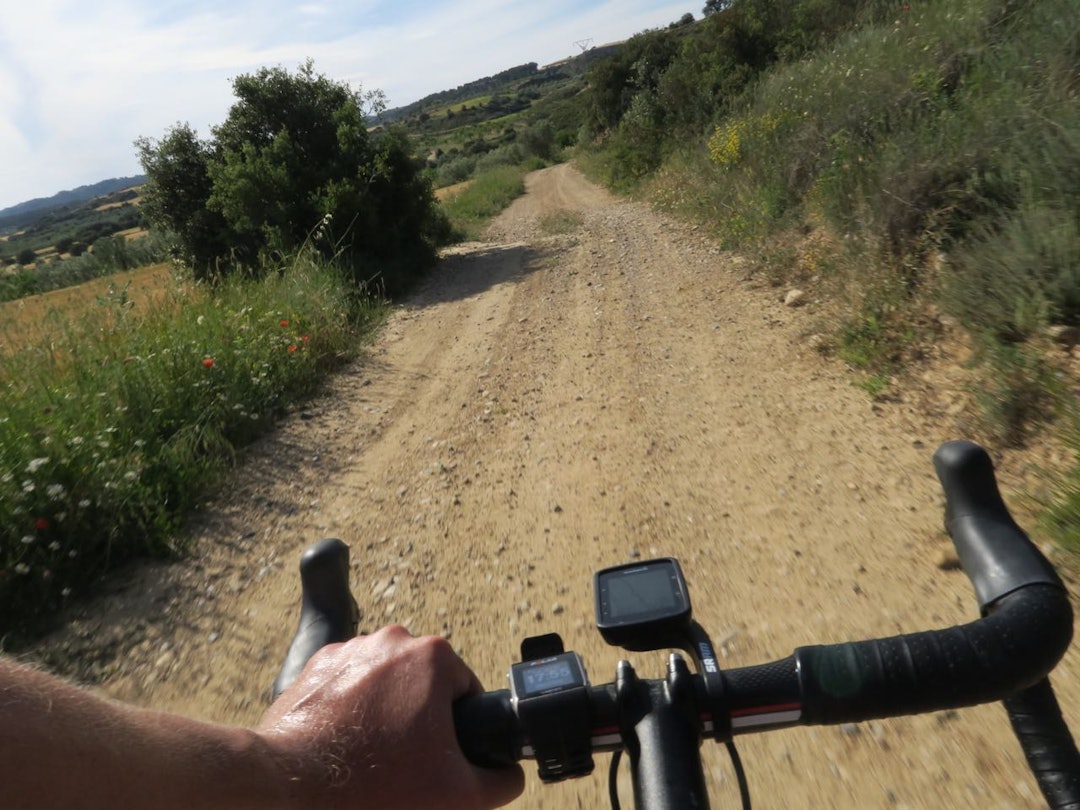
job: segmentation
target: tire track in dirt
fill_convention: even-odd
[[[929,456],[946,429],[899,407],[874,407],[840,370],[805,347],[815,312],[784,308],[775,291],[748,283],[738,261],[689,228],[605,193],[565,165],[530,175],[527,194],[498,219],[485,243],[462,246],[448,255],[418,295],[396,313],[364,360],[334,381],[331,392],[249,452],[230,486],[192,523],[198,549],[193,562],[132,570],[112,596],[84,610],[39,652],[121,698],[226,722],[254,722],[293,629],[299,596],[294,566],[302,547],[324,535],[341,536],[353,547],[353,582],[368,630],[392,621],[447,636],[490,688],[500,688],[523,635],[554,630],[583,655],[593,682],[611,680],[619,653],[604,647],[592,625],[591,572],[639,554],[679,556],[690,581],[697,617],[722,643],[726,667],[784,658],[797,646],[913,631],[969,620],[978,612],[966,580],[932,564],[940,545],[941,503]],[[1033,785],[998,706],[845,728],[796,729],[739,740],[757,807],[1037,807]],[[519,807],[606,807],[605,755],[594,778],[545,788],[533,775]],[[715,807],[737,803],[732,773],[719,749],[705,752]],[[1057,676],[1066,710],[1080,705],[1072,653]],[[582,221],[571,233],[544,235],[544,218],[569,209]],[[643,675],[660,675],[663,656],[630,655]]]

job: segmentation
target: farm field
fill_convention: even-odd
[[[104,298],[122,294],[138,309],[149,302],[163,300],[171,291],[172,267],[168,264],[157,264],[130,271],[122,272],[75,286],[0,304],[0,354],[13,352],[47,336],[50,331],[60,328],[65,321],[78,320],[81,314]]]

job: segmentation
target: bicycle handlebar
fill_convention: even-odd
[[[349,587],[349,548],[342,540],[327,537],[307,549],[301,557],[300,568],[302,591],[302,604],[299,625],[284,661],[282,668],[273,685],[272,698],[276,699],[299,675],[312,655],[325,645],[345,641],[357,635],[359,610]]]
[[[1012,518],[1003,501],[996,483],[992,462],[985,450],[972,442],[955,441],[943,444],[934,455],[934,465],[946,497],[945,528],[952,538],[963,568],[971,581],[984,614],[990,611],[997,600],[1022,587],[1035,584],[1053,585],[1064,591],[1064,585],[1051,565]]]
[[[945,524],[978,597],[982,618],[961,626],[850,643],[800,647],[787,659],[722,672],[724,704],[730,716],[717,723],[703,708],[698,719],[701,735],[742,734],[794,725],[828,725],[957,708],[1005,699],[1016,734],[1051,808],[1080,810],[1080,758],[1045,678],[1069,646],[1072,635],[1072,610],[1067,591],[1053,568],[1011,517],[998,490],[990,457],[981,447],[969,442],[948,442],[936,451],[933,462],[946,496]],[[511,704],[509,689],[459,699],[453,708],[459,744],[472,763],[492,767],[503,766],[533,754]],[[325,592],[305,596],[301,625],[274,691],[284,689],[324,638],[339,641],[354,632],[355,606],[348,589],[346,564],[319,564],[345,580],[332,583],[317,577]],[[593,750],[617,750],[624,746],[616,697],[618,683],[589,687],[593,724]],[[711,706],[702,677],[689,677],[701,708]],[[644,699],[663,690],[667,681],[641,681]],[[635,743],[643,756],[654,759],[665,754]],[[329,558],[340,555],[336,540],[330,542]],[[319,605],[331,605],[322,615]]]

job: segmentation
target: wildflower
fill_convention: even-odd
[[[34,474],[39,468],[51,460],[47,457],[42,458],[36,458],[31,460],[26,467],[26,473]]]
[[[128,481],[136,481],[139,477],[137,471],[130,470],[124,473],[124,479]]]
[[[87,499],[83,499],[79,501],[78,506],[83,509],[87,508],[91,505],[91,501]]]
[[[310,342],[310,337],[306,335],[304,335],[300,337],[301,341],[305,343]]]
[[[288,347],[288,352],[290,353],[294,353],[296,352],[298,347],[294,344]]]
[[[61,500],[65,493],[65,488],[60,484],[49,484],[46,489],[46,493],[48,497],[54,500]]]
[[[72,592],[71,588],[67,587],[66,587],[61,590],[61,596],[66,598],[66,597],[70,596]]]
[[[287,328],[289,325],[289,320],[283,318],[280,322],[280,326],[283,328]]]
[[[59,551],[61,548],[60,542],[54,541],[48,545],[49,550],[53,552]]]
[[[208,369],[214,367],[214,359],[211,357],[205,357],[202,361],[203,366]]]
[[[143,448],[146,444],[145,440],[139,439],[134,440],[134,446],[139,449]]]
[[[18,563],[15,567],[15,572],[21,575],[25,575],[30,572],[30,568],[27,564],[23,563]]]
[[[39,517],[34,521],[34,526],[35,530],[40,532],[45,531],[49,528],[50,524],[49,520],[44,517]]]
[[[30,545],[34,543],[35,539],[34,535],[26,535],[21,538],[20,542],[25,545]]]
[[[196,320],[197,325],[203,325],[205,321],[205,316],[203,315],[199,315]]]
[[[36,485],[31,480],[27,480],[22,483],[22,491],[28,494],[34,492],[36,489]]]

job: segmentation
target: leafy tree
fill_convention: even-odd
[[[176,124],[159,142],[141,137],[135,144],[148,181],[143,190],[142,210],[149,221],[174,235],[179,256],[194,269],[197,277],[206,278],[213,272],[219,258],[227,255],[226,236],[229,228],[221,214],[208,208],[212,185],[208,170],[213,150],[212,144],[200,141],[195,131],[187,124]]]
[[[635,96],[642,92],[651,93],[655,91],[663,74],[677,54],[679,45],[679,34],[670,30],[645,32],[632,37],[615,55],[596,64],[589,73],[589,119],[587,124],[594,134],[614,129],[630,109]]]
[[[429,261],[448,228],[404,136],[386,128],[369,131],[369,123],[386,109],[381,92],[363,94],[315,72],[310,60],[292,74],[281,67],[265,68],[233,80],[236,99],[224,123],[212,128],[212,138],[202,142],[188,125],[177,125],[161,141],[139,140],[137,144],[148,182],[143,209],[150,220],[174,233],[182,254],[203,277],[238,269],[256,273],[270,258],[293,253],[306,243],[344,261],[359,282],[383,273],[383,283],[393,292],[406,279],[404,268]]]
[[[36,252],[31,248],[27,248],[20,250],[16,257],[16,261],[21,265],[24,266],[35,263],[36,257]]]

